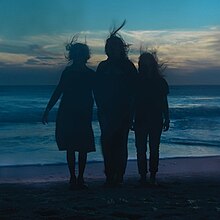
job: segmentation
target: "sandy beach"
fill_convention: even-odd
[[[127,167],[124,186],[117,188],[104,188],[103,162],[92,163],[88,163],[85,174],[85,179],[89,186],[88,190],[69,191],[68,186],[68,170],[66,165],[25,166],[13,167],[0,167],[0,219],[106,219],[198,219],[202,220],[211,219],[215,220],[220,218],[220,156],[212,157],[179,158],[165,159],[161,159],[158,174],[158,181],[159,185],[156,187],[149,186],[142,187],[137,183],[138,178],[136,161],[129,161]]]

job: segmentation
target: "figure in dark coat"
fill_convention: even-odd
[[[95,97],[98,110],[98,115],[101,131],[101,138],[102,150],[104,161],[106,180],[106,186],[112,186],[124,183],[123,182],[123,176],[125,172],[128,154],[127,147],[128,135],[131,116],[131,109],[132,99],[134,96],[134,85],[137,75],[137,71],[134,65],[127,57],[127,46],[121,37],[116,34],[117,32],[122,26],[118,30],[114,31],[108,39],[106,40],[105,51],[108,57],[107,60],[101,62],[98,66],[96,73]]]

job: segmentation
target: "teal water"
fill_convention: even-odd
[[[50,115],[50,121],[48,125],[44,126],[41,122],[41,118],[43,111],[55,86],[0,86],[0,166],[11,165],[44,164],[50,164],[65,163],[65,152],[59,152],[57,148],[54,135],[56,111],[59,103],[55,106]],[[162,134],[160,152],[161,158],[174,157],[205,156],[220,155],[220,86],[171,86],[168,98],[170,107],[171,127],[169,131]],[[93,128],[95,135],[96,147],[97,151],[89,154],[88,161],[99,161],[103,160],[101,153],[100,142],[100,132],[98,123],[96,119],[96,109],[94,106],[94,113]],[[134,133],[130,131],[128,145],[129,155],[129,159],[136,159]]]

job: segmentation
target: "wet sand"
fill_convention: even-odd
[[[85,174],[86,180],[89,186],[89,190],[83,190],[71,191],[68,187],[68,170],[66,165],[3,167],[0,168],[0,219],[106,219],[205,219],[220,219],[220,156],[215,157],[185,158],[161,159],[158,174],[158,186],[149,186],[142,187],[137,183],[138,177],[137,172],[136,161],[129,161],[125,177],[125,182],[123,186],[119,188],[104,188],[103,163],[88,163]]]

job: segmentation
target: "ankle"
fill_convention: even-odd
[[[142,180],[146,180],[148,178],[146,177],[147,175],[145,172],[144,174],[140,174],[140,179]]]
[[[84,179],[83,176],[79,175],[81,176],[78,176],[77,180],[78,184],[83,184],[84,183]]]
[[[156,177],[156,173],[150,173],[150,177],[151,179],[155,179]]]
[[[71,175],[70,178],[69,183],[71,184],[75,184],[76,182],[76,176],[75,175]]]
[[[151,173],[150,176],[150,183],[154,185],[156,184],[156,173]]]

